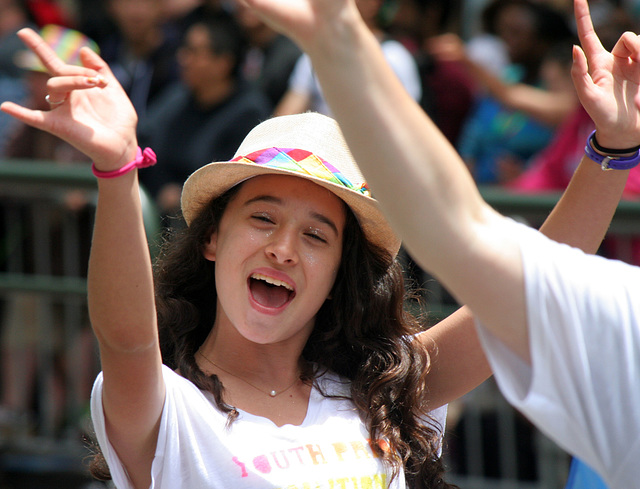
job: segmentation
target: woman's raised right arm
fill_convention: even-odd
[[[99,344],[103,377],[103,403],[108,434],[136,487],[148,487],[150,480],[150,468],[155,450],[158,423],[164,400],[164,389],[158,340],[151,263],[143,224],[137,175],[136,170],[116,178],[98,180],[98,202],[89,268],[88,287],[90,318]],[[137,149],[136,131],[137,117],[130,101],[104,61],[86,47],[81,53],[82,67],[65,65],[33,30],[25,29],[19,33],[22,40],[42,61],[52,75],[47,86],[51,102],[64,102],[45,112],[30,110],[10,102],[2,104],[2,110],[23,122],[62,138],[89,156],[98,170],[107,171],[118,169],[135,158]]]

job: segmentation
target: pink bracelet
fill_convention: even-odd
[[[109,171],[103,171],[99,170],[95,167],[95,163],[92,163],[92,171],[95,176],[99,178],[115,178],[125,174],[135,168],[143,168],[157,164],[157,158],[155,152],[150,148],[145,148],[143,152],[140,147],[138,147],[135,159],[117,170]]]

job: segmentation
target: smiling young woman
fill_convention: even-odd
[[[361,446],[364,465],[355,469],[356,475],[394,481],[391,487],[402,487],[411,478],[431,481],[428,487],[447,486],[441,480],[442,464],[438,457],[445,411],[429,416],[425,393],[429,359],[425,348],[410,340],[425,328],[403,311],[404,281],[401,268],[394,259],[400,243],[374,202],[334,120],[311,113],[270,119],[251,131],[232,162],[215,162],[195,172],[185,184],[181,207],[189,225],[168,247],[157,263],[156,297],[163,361],[212,397],[219,411],[225,413],[233,431],[256,421],[298,432],[294,440],[302,446],[316,446],[332,468],[320,465],[320,472],[311,469],[315,455],[299,455],[310,463],[304,481],[325,484],[345,469],[334,465],[335,446]],[[273,433],[256,442],[255,454],[275,443],[287,454],[293,447],[279,444],[280,433]],[[310,435],[321,427],[327,431],[318,439]],[[385,439],[384,445],[368,442]]]

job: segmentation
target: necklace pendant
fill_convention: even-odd
[[[277,393],[275,390],[271,390],[269,393],[270,396],[272,397],[276,397]]]

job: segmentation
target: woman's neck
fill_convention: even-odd
[[[207,360],[211,368],[211,363],[221,369],[257,385],[264,386],[265,390],[281,389],[300,376],[303,361],[301,356],[304,345],[296,341],[287,341],[274,344],[260,344],[252,342],[244,337],[233,327],[229,328],[215,326],[198,350]]]
[[[311,389],[311,384],[303,379],[305,368],[299,347],[294,348],[289,345],[263,345],[250,342],[235,330],[235,334],[218,333],[219,328],[214,327],[195,355],[195,360],[202,371],[209,375],[215,374],[224,386],[224,401],[235,408],[251,414],[269,419],[278,427],[286,424],[299,425],[306,419]]]

